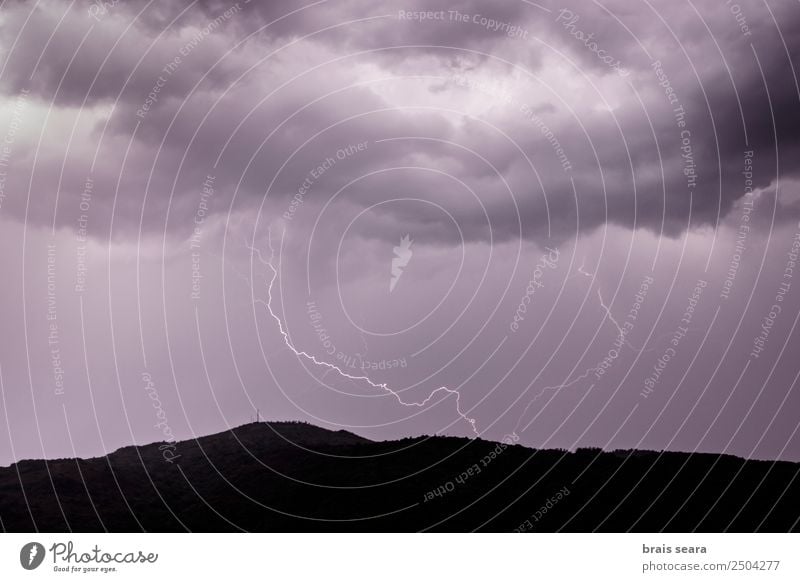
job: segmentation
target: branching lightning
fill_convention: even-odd
[[[530,407],[548,391],[559,391],[569,387],[585,379],[598,370],[598,366],[591,366],[585,370],[582,374],[571,380],[562,384],[544,387],[535,394],[522,411],[514,428],[512,434],[516,433]],[[627,340],[627,333],[615,318],[610,309],[604,302],[600,289],[598,287],[597,294],[601,308],[605,311],[606,317],[615,327],[617,331],[617,336],[621,339],[622,343],[637,353],[643,353],[644,348],[637,348]],[[578,274],[586,277],[593,278],[594,274],[585,270],[585,259],[577,270]],[[527,429],[533,421],[533,418],[523,429],[523,431]]]
[[[511,433],[512,435],[517,433],[524,417],[532,405],[548,391],[558,391],[569,387],[578,382],[587,378],[590,374],[596,370],[596,367],[591,367],[578,377],[569,382],[563,384],[552,386],[543,387],[527,404],[520,415],[514,428]],[[526,430],[533,420],[531,420],[522,430]]]
[[[387,383],[375,382],[366,375],[357,376],[348,373],[337,366],[295,347],[290,340],[282,320],[274,311],[272,305],[273,297],[272,293],[274,284],[278,276],[278,271],[275,265],[275,253],[270,229],[268,237],[269,258],[265,258],[259,249],[246,244],[247,248],[256,256],[260,263],[269,270],[269,276],[265,277],[267,289],[267,300],[256,299],[255,303],[263,305],[276,323],[287,348],[297,356],[307,359],[316,365],[326,368],[322,378],[333,372],[351,381],[367,383],[371,387],[381,390],[393,396],[401,406],[420,408],[426,406],[437,394],[444,393],[446,397],[454,394],[456,411],[460,418],[467,422],[475,436],[480,436],[477,426],[476,420],[466,415],[461,408],[460,393],[456,390],[443,386],[436,388],[421,402],[406,402],[399,393],[391,388]],[[566,389],[586,379],[598,370],[598,366],[591,366],[578,376],[562,384],[544,387],[538,391],[523,409],[512,432],[516,434],[524,418],[534,403],[548,392]],[[604,319],[613,324],[622,343],[638,354],[655,349],[651,347],[647,350],[634,346],[627,338],[627,333],[614,316],[604,300],[599,287],[597,293],[599,304],[605,313]],[[577,269],[578,275],[591,278],[595,275],[585,270],[584,263]],[[526,430],[534,420],[532,418],[522,430]],[[366,350],[366,343],[362,335],[362,341]],[[285,232],[281,236],[281,246],[283,238]],[[237,274],[246,279],[242,273]]]
[[[605,312],[607,319],[613,323],[617,330],[618,336],[622,339],[623,343],[635,351],[641,353],[644,348],[638,348],[632,345],[627,339],[627,334],[622,327],[614,317],[609,307],[604,302],[600,289],[598,287],[597,292],[600,305]]]
[[[420,408],[426,406],[438,393],[443,393],[447,396],[454,395],[457,414],[470,425],[472,431],[476,436],[480,436],[475,419],[469,417],[461,410],[460,393],[456,390],[443,386],[435,389],[421,402],[405,402],[399,393],[389,387],[387,383],[376,383],[366,376],[356,376],[349,374],[333,364],[318,359],[313,355],[301,350],[296,349],[291,342],[281,319],[274,311],[272,307],[272,289],[279,273],[274,264],[275,256],[275,250],[272,244],[271,230],[268,230],[268,242],[270,253],[269,260],[265,259],[259,249],[251,246],[247,247],[271,273],[267,283],[267,300],[256,299],[256,303],[263,305],[277,324],[286,346],[296,355],[311,361],[315,364],[336,372],[343,377],[355,381],[365,382],[374,388],[382,390],[393,396],[403,406]],[[281,245],[284,236],[285,232],[281,235]]]

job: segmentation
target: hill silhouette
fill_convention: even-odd
[[[598,449],[538,450],[481,440],[437,436],[375,442],[344,431],[331,431],[296,421],[247,424],[225,432],[174,444],[174,461],[166,462],[163,443],[124,448],[101,458],[22,461],[0,470],[0,524],[5,531],[286,531],[680,531],[786,531],[798,529],[800,486],[797,477],[800,464],[749,460],[724,455],[637,451],[604,452]]]

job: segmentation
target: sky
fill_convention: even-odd
[[[0,465],[20,459],[102,455],[123,446],[211,434],[254,420],[301,420],[382,440],[430,433],[515,441],[534,447],[676,450],[727,453],[749,458],[799,460],[800,238],[800,12],[796,2],[475,1],[158,2],[10,1],[0,7],[0,383]]]

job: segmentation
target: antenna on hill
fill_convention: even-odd
[[[260,415],[260,411],[257,407],[256,409],[256,413],[255,417],[252,417],[251,415],[251,421],[253,422],[257,422],[257,423],[261,422]]]

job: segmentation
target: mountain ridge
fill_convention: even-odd
[[[300,421],[250,423],[222,432],[173,443],[158,442],[123,447],[107,455],[86,459],[22,460],[0,470],[0,525],[4,531],[553,531],[780,531],[797,530],[800,463],[748,460],[728,455],[627,450],[578,449],[574,451],[526,448],[521,445],[458,437],[423,436],[391,441],[372,441],[344,430],[333,431]]]

